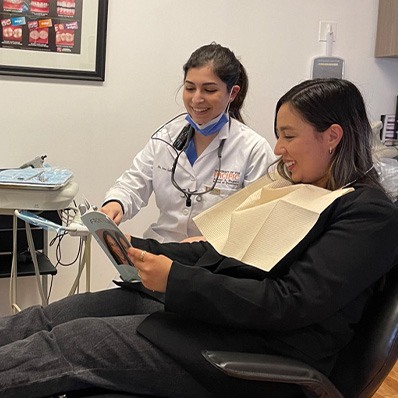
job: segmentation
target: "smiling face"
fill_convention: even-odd
[[[195,122],[199,125],[205,124],[218,116],[226,110],[229,102],[232,102],[239,90],[239,86],[233,86],[231,96],[230,96],[225,83],[215,75],[210,66],[206,66],[198,68],[192,68],[188,70],[184,83],[183,94],[183,100],[187,111]]]
[[[325,187],[328,179],[328,173],[332,158],[331,152],[336,147],[342,136],[341,126],[333,124],[328,129],[323,132],[318,132],[312,125],[305,121],[295,109],[287,102],[282,105],[278,112],[276,120],[276,126],[278,137],[274,152],[281,157],[294,183],[303,183],[312,184],[319,187]]]

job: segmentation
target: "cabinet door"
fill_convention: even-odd
[[[375,53],[375,57],[398,57],[398,0],[379,0],[378,20]]]

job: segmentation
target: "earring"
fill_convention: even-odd
[[[333,153],[333,149],[331,146],[329,149],[329,154],[332,154]]]

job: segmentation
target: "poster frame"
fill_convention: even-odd
[[[82,37],[82,42],[86,41],[90,45],[86,52],[84,60],[84,68],[79,66],[79,57],[75,57],[77,63],[71,67],[66,66],[63,61],[74,55],[54,52],[50,54],[45,51],[27,51],[22,49],[6,48],[0,47],[0,75],[4,75],[34,77],[83,80],[98,81],[105,81],[106,44],[108,9],[108,0],[83,0],[87,15],[97,15],[96,30],[87,32],[83,29],[81,33]],[[18,59],[24,60],[23,54],[33,58],[33,65],[27,66],[17,62],[13,62],[9,56],[13,55],[12,60],[16,58],[14,52],[20,52]],[[56,58],[56,66],[52,66],[46,65],[46,57]],[[87,67],[87,57],[88,61],[89,67]],[[85,34],[90,36],[88,39]]]

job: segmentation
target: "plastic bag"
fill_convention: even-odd
[[[381,183],[388,193],[392,195],[393,197],[398,198],[398,160],[394,158],[381,158],[375,163],[375,167],[380,177]]]
[[[10,185],[18,187],[28,186],[35,187],[63,187],[73,176],[73,172],[67,169],[51,168],[53,167],[34,168],[30,168],[7,169],[0,172],[0,185]]]

